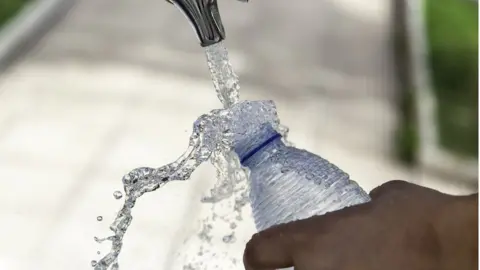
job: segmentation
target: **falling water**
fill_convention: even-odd
[[[123,177],[122,181],[124,187],[125,199],[124,203],[110,227],[114,235],[103,238],[94,237],[97,242],[111,241],[111,251],[100,260],[90,262],[95,270],[119,269],[118,258],[122,248],[123,238],[132,220],[132,210],[137,200],[145,193],[155,191],[170,181],[181,180],[187,180],[198,166],[205,161],[210,160],[217,172],[217,182],[209,195],[201,200],[206,203],[212,203],[212,209],[216,203],[230,197],[234,194],[234,204],[231,211],[237,214],[234,220],[214,213],[212,219],[219,218],[228,223],[233,233],[224,236],[223,241],[227,243],[234,242],[235,238],[234,230],[236,226],[235,220],[241,220],[241,209],[247,202],[247,186],[246,181],[248,172],[241,166],[237,156],[232,152],[227,125],[230,120],[228,108],[239,101],[239,85],[238,78],[232,68],[228,58],[228,52],[222,43],[218,43],[206,48],[207,63],[211,72],[213,83],[219,99],[225,109],[215,110],[198,118],[194,125],[193,132],[190,138],[187,150],[174,162],[159,168],[136,168]],[[208,234],[212,227],[210,218],[202,221],[204,229],[198,236],[202,239],[208,239]],[[114,197],[119,200],[122,196],[121,192],[115,192]],[[198,269],[191,265],[185,265],[184,269]],[[286,129],[281,132],[286,134]],[[207,240],[204,245],[209,245]]]
[[[208,65],[212,78],[213,83],[219,99],[221,101],[225,108],[227,108],[239,101],[239,89],[240,89],[238,77],[234,72],[229,60],[228,52],[222,41],[207,47],[206,47],[205,51]]]

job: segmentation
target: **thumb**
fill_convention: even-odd
[[[273,270],[275,269],[292,267],[293,265],[292,251],[294,244],[294,239],[289,232],[289,224],[282,224],[270,228],[254,235],[251,240],[247,243],[244,253],[244,265],[246,270]]]

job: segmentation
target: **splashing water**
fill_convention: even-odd
[[[93,239],[99,243],[106,241],[111,241],[111,251],[100,260],[91,262],[92,267],[96,270],[119,270],[118,257],[122,248],[123,238],[132,220],[132,210],[137,200],[145,193],[155,191],[170,181],[181,180],[187,180],[198,166],[209,159],[216,170],[217,176],[217,181],[209,196],[202,198],[202,202],[211,204],[213,214],[202,222],[202,230],[197,236],[202,242],[202,246],[195,254],[205,256],[208,251],[208,246],[212,246],[210,232],[213,227],[213,220],[221,220],[227,224],[231,231],[222,238],[224,243],[233,243],[236,239],[234,230],[237,226],[236,222],[242,220],[241,212],[243,207],[248,203],[248,190],[247,186],[248,171],[241,166],[237,156],[231,149],[231,134],[228,127],[232,124],[230,107],[239,101],[239,82],[230,64],[227,51],[222,42],[206,47],[206,55],[214,86],[218,97],[225,109],[214,110],[207,114],[200,116],[194,124],[193,130],[187,150],[175,161],[159,168],[150,168],[146,167],[134,169],[123,177],[124,195],[124,203],[110,227],[114,235],[103,238],[96,237]],[[226,199],[233,203],[228,204],[228,213],[217,214],[218,203]],[[203,261],[183,266],[184,269],[204,269]],[[279,125],[277,128],[282,135],[287,135],[288,129]],[[116,191],[113,196],[119,200],[122,196],[122,192]],[[234,258],[232,262],[236,264]]]
[[[115,191],[113,194],[114,198],[118,200],[122,198],[123,196],[123,194],[119,191]]]

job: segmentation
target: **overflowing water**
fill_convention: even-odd
[[[193,132],[190,138],[187,150],[175,161],[159,168],[136,168],[122,178],[124,189],[124,203],[110,227],[113,235],[103,238],[94,237],[94,240],[100,243],[107,241],[111,242],[111,251],[100,260],[91,262],[92,267],[96,270],[119,269],[118,257],[122,248],[123,238],[132,220],[132,210],[138,199],[145,193],[155,191],[170,181],[181,180],[187,180],[198,166],[209,159],[217,171],[217,181],[209,196],[202,198],[202,202],[212,204],[213,215],[202,221],[202,230],[197,237],[202,241],[201,248],[195,254],[205,256],[211,243],[210,231],[213,229],[212,220],[221,220],[228,225],[231,231],[222,238],[223,243],[233,243],[236,239],[235,232],[236,222],[242,219],[241,214],[242,207],[247,204],[247,181],[248,171],[241,166],[237,156],[231,149],[231,143],[228,123],[232,121],[228,108],[239,101],[239,82],[230,64],[227,51],[222,43],[218,43],[206,48],[206,56],[215,89],[224,109],[214,110],[207,114],[200,116],[194,124]],[[217,203],[228,198],[233,202],[227,212],[222,214],[217,213],[215,208]],[[195,265],[190,264],[182,266],[185,269],[205,269],[201,262]],[[123,196],[120,191],[115,191],[114,195],[115,199],[119,199]],[[280,132],[286,134],[287,130],[280,128]]]

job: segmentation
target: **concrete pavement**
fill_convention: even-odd
[[[0,172],[4,221],[0,225],[0,267],[11,270],[38,269],[85,269],[98,250],[104,254],[106,246],[95,244],[93,236],[107,236],[108,225],[121,203],[113,199],[112,192],[121,188],[121,175],[138,166],[159,166],[173,160],[185,149],[192,123],[200,114],[220,106],[210,82],[202,52],[184,18],[172,7],[159,0],[113,1],[82,0],[62,23],[46,36],[33,51],[0,78]],[[293,5],[291,1],[279,0],[272,2],[258,0],[246,5],[226,1],[221,7],[228,33],[233,63],[241,77],[243,99],[275,99],[283,123],[291,128],[291,139],[298,146],[320,154],[343,168],[367,190],[389,179],[413,179],[451,193],[466,193],[468,189],[438,182],[429,176],[420,178],[389,160],[390,135],[395,122],[388,45],[388,9],[383,1],[375,1],[365,9],[353,0],[333,1],[306,1]],[[131,230],[126,237],[121,262],[123,269],[169,269],[171,255],[198,219],[200,194],[208,190],[214,178],[213,168],[203,165],[189,182],[171,184],[139,201],[135,209]],[[238,246],[247,238],[253,227],[247,225],[244,239],[239,239]],[[102,214],[104,222],[95,221]]]

